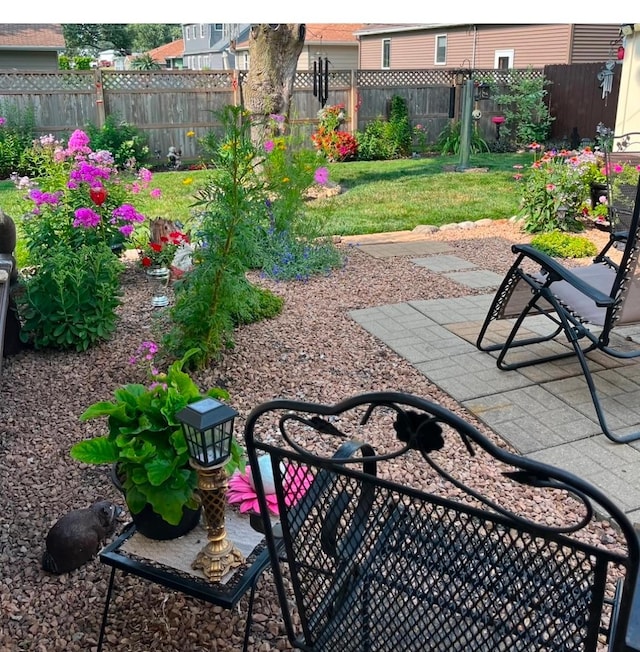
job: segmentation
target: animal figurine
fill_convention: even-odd
[[[66,573],[78,568],[95,557],[106,538],[115,528],[117,518],[122,511],[120,507],[106,500],[101,500],[94,503],[88,508],[74,510],[61,517],[50,529],[46,538],[46,549],[42,557],[42,569],[48,572],[56,574]]]

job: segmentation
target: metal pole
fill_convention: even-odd
[[[468,168],[471,142],[472,117],[473,105],[474,83],[472,79],[466,79],[463,91],[463,101],[461,121],[460,153],[459,164],[457,170],[462,171]]]

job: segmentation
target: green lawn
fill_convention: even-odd
[[[443,225],[448,223],[485,218],[496,219],[508,218],[517,212],[521,192],[513,176],[515,163],[528,166],[532,159],[530,154],[484,154],[470,157],[469,168],[487,168],[486,172],[448,172],[458,164],[458,157],[443,157],[329,164],[330,180],[341,185],[343,192],[337,196],[309,202],[307,208],[309,219],[315,220],[320,235],[352,235],[412,229],[419,224]],[[162,189],[162,198],[153,199],[143,192],[137,196],[136,207],[148,217],[163,217],[189,225],[190,210],[198,188],[212,172],[206,170],[155,173],[151,186]],[[19,222],[22,211],[20,200],[22,193],[17,191],[9,180],[1,180],[0,185],[0,207]]]

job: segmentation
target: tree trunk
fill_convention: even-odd
[[[276,124],[285,125],[288,119],[298,59],[304,45],[305,31],[305,24],[257,24],[252,26],[249,39],[250,68],[243,87],[244,103],[252,118],[252,140],[259,142],[273,135],[273,129]],[[273,114],[285,116],[285,123],[277,123],[268,117]]]

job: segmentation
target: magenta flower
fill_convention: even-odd
[[[73,224],[74,227],[78,227],[89,228],[97,226],[101,220],[100,216],[92,210],[88,208],[81,208],[74,211],[75,218]]]
[[[275,145],[274,141],[270,140],[269,140],[264,143],[264,148],[267,153],[269,153],[273,151],[275,147]]]
[[[136,222],[140,223],[144,221],[144,216],[136,211],[136,209],[130,204],[123,204],[123,205],[113,210],[112,214],[114,218],[119,218],[124,221],[129,223]]]
[[[68,143],[68,151],[72,153],[79,152],[86,154],[90,154],[91,150],[88,146],[90,139],[84,131],[80,130],[75,130],[70,137]]]
[[[0,116],[0,126],[4,125],[6,122],[6,118]]]
[[[329,177],[329,170],[325,167],[320,167],[315,170],[314,177],[315,182],[321,185],[325,185],[328,181]]]
[[[133,232],[134,228],[131,224],[127,224],[120,227],[119,226],[119,231],[126,237],[130,237]]]
[[[146,184],[147,184],[151,181],[152,177],[152,175],[151,171],[145,168],[140,168],[138,175],[141,181],[142,181]]]
[[[160,188],[155,188],[150,191],[150,196],[153,198],[159,198],[162,196],[162,192]]]
[[[232,504],[239,503],[239,511],[243,513],[250,512],[259,513],[260,509],[251,474],[251,470],[248,465],[244,473],[236,471],[229,481],[229,489],[227,493],[228,501]],[[296,503],[308,490],[314,478],[313,474],[304,467],[294,467],[290,465],[284,473],[283,486],[285,493],[285,505],[290,506]],[[276,494],[266,494],[267,505],[270,513],[279,514]]]

